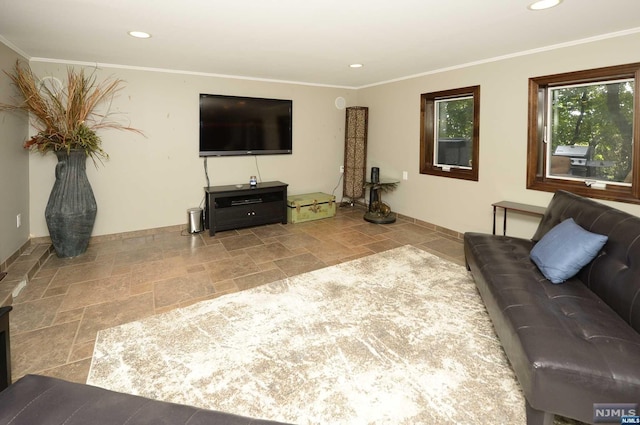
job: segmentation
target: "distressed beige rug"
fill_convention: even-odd
[[[99,332],[87,383],[114,390],[255,417],[302,424],[525,424],[524,398],[505,357],[471,277],[464,268],[408,245],[361,259],[315,271]]]

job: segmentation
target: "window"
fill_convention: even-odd
[[[529,79],[529,115],[527,181],[527,188],[546,191],[566,190],[585,196],[629,202],[640,203],[640,177],[637,164],[640,164],[639,125],[640,114],[637,85],[640,80],[640,63],[533,78]]]
[[[480,86],[473,86],[464,88],[421,94],[421,101],[420,173],[478,181],[479,123]]]

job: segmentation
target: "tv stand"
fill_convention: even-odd
[[[278,181],[259,183],[253,187],[247,184],[241,186],[233,185],[205,187],[205,225],[209,230],[210,236],[214,236],[216,231],[230,230],[240,228],[266,224],[278,223],[287,224],[287,184]]]

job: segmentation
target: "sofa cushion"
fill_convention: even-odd
[[[586,265],[594,259],[607,241],[608,237],[587,231],[575,223],[573,219],[569,218],[557,225],[548,232],[542,238],[531,250],[530,257],[548,280],[555,284],[561,283],[574,276]]]

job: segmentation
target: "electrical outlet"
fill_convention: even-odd
[[[402,179],[404,180],[408,180],[408,173],[407,171],[403,171],[402,175]]]
[[[17,214],[16,219],[16,224],[17,228],[20,228],[21,226],[21,214]]]
[[[339,167],[339,171],[341,174],[344,173],[344,165],[340,165]]]

